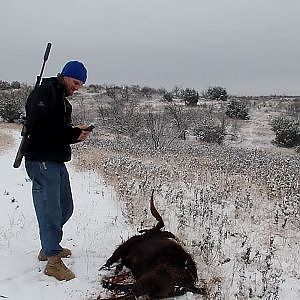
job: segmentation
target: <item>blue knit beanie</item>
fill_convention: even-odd
[[[84,83],[86,82],[87,76],[87,71],[85,67],[81,62],[77,61],[68,61],[70,62],[66,63],[62,70],[61,75],[64,76],[71,77],[78,80],[82,81]]]

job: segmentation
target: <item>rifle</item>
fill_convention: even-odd
[[[29,132],[26,126],[26,120],[25,118],[23,125],[21,133],[22,139],[19,146],[14,162],[13,166],[14,168],[18,168],[21,164],[23,156],[25,155],[26,147],[29,135]],[[40,84],[45,65],[49,55],[52,43],[48,43],[44,54],[42,67],[40,73],[41,74],[37,76],[37,79],[35,84],[34,89],[38,87]]]

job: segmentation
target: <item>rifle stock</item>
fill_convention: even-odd
[[[26,151],[27,143],[29,135],[28,128],[27,130],[26,124],[26,120],[24,120],[23,128],[22,129],[21,133],[22,139],[18,148],[17,152],[13,165],[14,168],[18,168],[21,164],[21,163]],[[44,54],[43,62],[41,70],[40,75],[37,76],[37,80],[34,88],[38,87],[40,83],[46,62],[48,59],[52,43],[48,43]]]
[[[23,156],[25,155],[26,145],[27,140],[28,136],[29,136],[27,131],[26,126],[24,123],[23,126],[21,134],[22,138],[16,155],[13,166],[14,168],[18,168],[21,164]]]

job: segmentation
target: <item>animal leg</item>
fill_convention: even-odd
[[[115,263],[121,258],[120,255],[114,253],[111,257],[107,259],[106,263],[104,264],[102,268],[110,268],[111,265]]]
[[[114,282],[108,279],[103,279],[102,282],[102,286],[107,289],[111,291],[114,291],[127,293],[131,292],[132,288],[134,284],[133,283],[125,284]]]

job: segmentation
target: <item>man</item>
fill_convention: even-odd
[[[48,261],[44,273],[59,280],[70,280],[76,277],[74,273],[63,263],[62,259],[71,256],[71,250],[61,247],[60,243],[63,235],[63,226],[73,214],[73,202],[68,172],[64,163],[71,159],[71,149],[70,144],[85,140],[91,131],[85,130],[88,126],[73,126],[71,119],[72,106],[65,97],[73,95],[87,80],[87,70],[81,62],[75,61],[70,61],[63,67],[62,72],[55,77],[43,79],[41,85],[34,89],[29,96],[25,107],[26,111],[26,124],[29,134],[25,158],[25,165],[28,175],[32,181],[32,196],[39,227],[40,240],[42,248],[37,256],[40,261]]]

